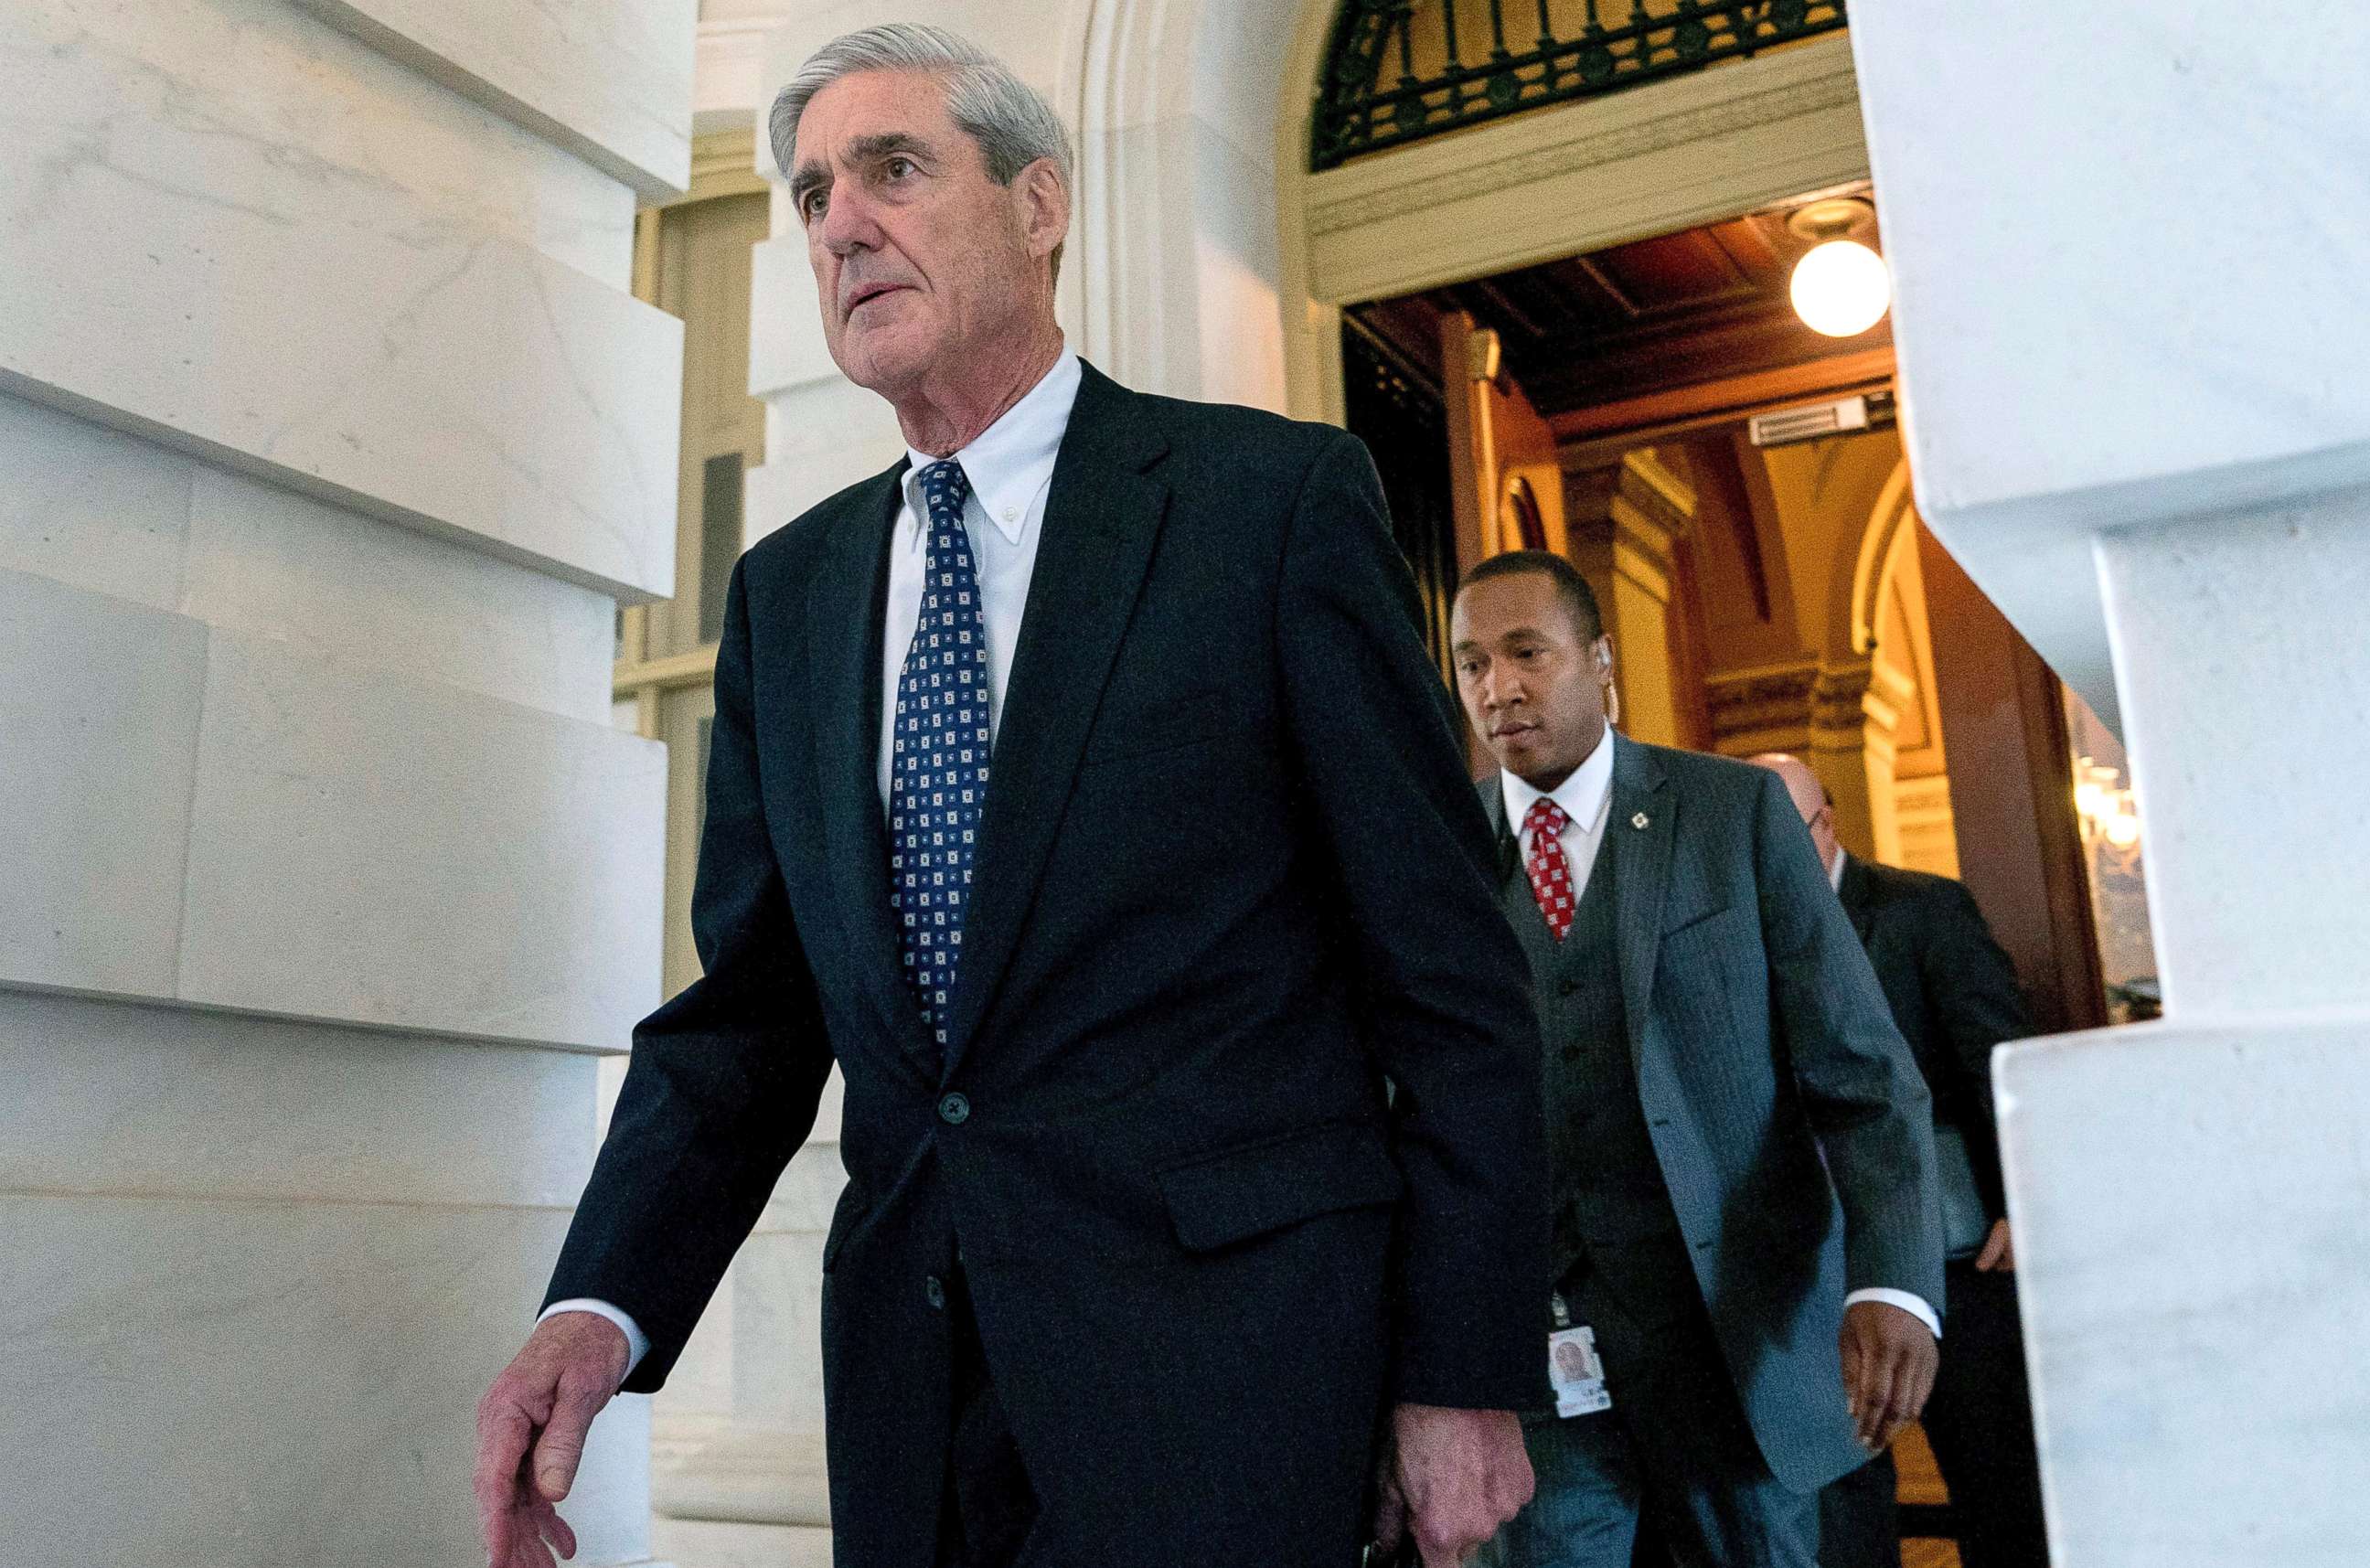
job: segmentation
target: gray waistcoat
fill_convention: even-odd
[[[1555,1263],[1558,1278],[1565,1278],[1591,1249],[1674,1235],[1678,1228],[1639,1103],[1630,1055],[1616,947],[1616,858],[1609,831],[1604,835],[1572,925],[1564,941],[1557,942],[1537,909],[1525,869],[1518,862],[1503,884],[1501,902],[1531,963],[1536,1004],[1545,1043],[1545,1095],[1556,1192]]]

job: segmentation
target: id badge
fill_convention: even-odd
[[[1557,1330],[1548,1336],[1549,1378],[1557,1399],[1557,1413],[1561,1419],[1609,1410],[1614,1402],[1605,1387],[1603,1366],[1595,1350],[1593,1330],[1583,1325]]]

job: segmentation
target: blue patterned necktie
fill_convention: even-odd
[[[987,648],[974,564],[962,519],[971,482],[958,463],[945,459],[922,468],[917,478],[928,516],[927,555],[919,615],[897,687],[890,804],[892,895],[906,977],[942,1052],[948,1044],[947,1016],[955,986],[981,813],[988,779],[990,738]]]

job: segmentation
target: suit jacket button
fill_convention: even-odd
[[[966,1122],[971,1113],[971,1107],[966,1097],[959,1092],[946,1094],[938,1103],[938,1113],[943,1122],[949,1125],[960,1125]]]
[[[926,1277],[925,1292],[926,1301],[933,1309],[943,1309],[946,1305],[946,1296],[943,1284],[939,1277],[934,1274]]]

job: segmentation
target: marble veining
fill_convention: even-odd
[[[421,0],[294,0],[393,57],[550,139],[655,200],[687,187],[697,0],[529,0],[525,4],[460,7]]]
[[[0,386],[178,444],[381,517],[436,531],[568,579],[635,598],[671,592],[678,379],[681,326],[671,317],[458,213],[288,142],[248,117],[257,63],[204,57],[183,75],[141,54],[159,41],[73,30],[53,13],[0,23],[0,88],[21,154],[0,167],[0,265],[18,279],[29,307],[0,314]]]
[[[2353,1374],[2370,1320],[2370,1019],[2298,1018],[2251,1024],[2148,1024],[2007,1049],[1996,1067],[2054,1554],[2076,1568],[2335,1568],[2361,1561],[2361,1531],[2341,1478],[2370,1473],[2370,1389]]]

